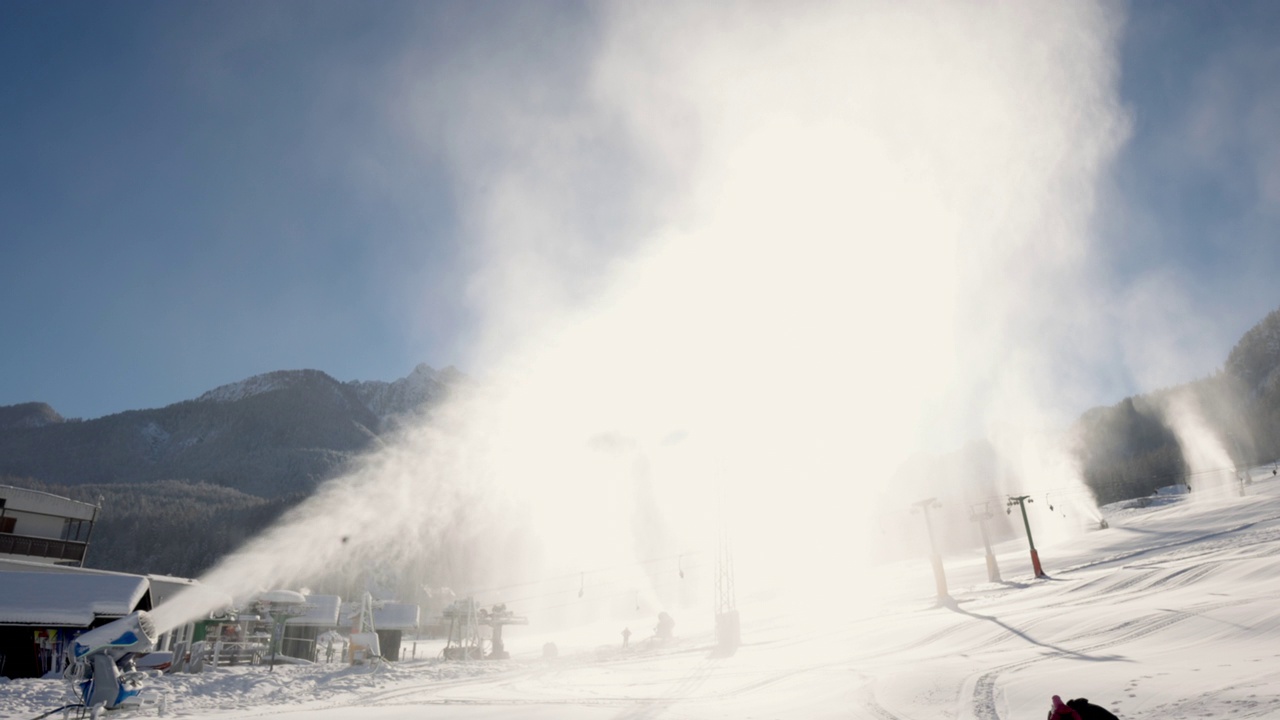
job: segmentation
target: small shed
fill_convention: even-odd
[[[405,631],[415,631],[419,628],[420,608],[415,604],[378,600],[373,603],[373,622],[379,641],[381,656],[387,660],[399,660],[402,637]],[[348,602],[342,606],[342,618],[345,626],[355,626],[360,620],[361,602]]]
[[[76,636],[85,630],[121,618],[136,610],[151,610],[150,582],[144,577],[124,574],[0,571],[0,675],[12,678],[39,677],[51,671],[60,671],[64,647]]]
[[[322,635],[337,628],[341,603],[341,597],[334,595],[306,595],[303,614],[285,620],[280,652],[284,655],[301,659],[316,661],[318,657],[317,639]]]
[[[176,596],[188,592],[194,592],[211,598],[206,604],[216,605],[221,609],[230,608],[231,597],[191,579],[153,574],[143,576],[148,580],[150,592],[150,607],[157,608]],[[62,565],[0,557],[0,571],[109,575],[114,576],[141,577],[133,574],[89,568]],[[202,637],[192,637],[198,627],[196,622],[188,622],[161,633],[156,643],[156,650],[168,650],[180,643],[189,643]]]
[[[398,660],[400,656],[400,647],[404,631],[414,631],[418,628],[420,611],[419,606],[415,604],[390,602],[383,602],[374,606],[373,613],[374,625],[378,635],[382,658],[389,660]]]

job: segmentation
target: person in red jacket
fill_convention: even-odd
[[[1082,720],[1079,714],[1061,700],[1060,696],[1054,695],[1052,699],[1051,709],[1048,715],[1048,720]]]

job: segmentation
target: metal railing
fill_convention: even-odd
[[[0,533],[0,554],[4,554],[46,558],[79,563],[83,561],[87,548],[87,543],[65,540],[34,537],[4,533]]]

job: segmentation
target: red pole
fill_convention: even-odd
[[[1019,506],[1022,514],[1029,544],[1033,570],[1036,578],[1042,578],[1046,577],[1042,569],[1037,550],[1036,550],[1025,506],[1025,502],[1034,502],[1029,496],[1010,496],[1007,504],[1010,508],[1016,502]]]

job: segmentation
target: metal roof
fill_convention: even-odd
[[[82,520],[94,520],[97,509],[96,505],[44,492],[14,487],[0,484],[0,499],[3,499],[6,510],[35,513]]]
[[[288,625],[299,625],[332,628],[337,627],[341,602],[341,597],[334,595],[306,595],[305,614],[290,618],[284,623]]]
[[[144,577],[119,574],[0,571],[0,624],[69,627],[89,627],[96,619],[123,617],[136,609],[149,590],[149,581]]]
[[[419,606],[415,604],[384,601],[375,601],[373,612],[373,620],[376,630],[411,630],[418,628],[420,612]],[[354,623],[359,616],[361,609],[361,603],[353,601],[342,604],[342,618],[344,622]]]

